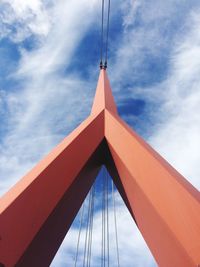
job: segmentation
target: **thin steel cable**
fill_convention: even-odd
[[[90,209],[89,227],[89,234],[88,241],[87,256],[87,262],[86,266],[89,267],[90,263],[91,250],[92,242],[92,235],[93,221],[93,217],[94,201],[94,185],[92,188],[92,197]]]
[[[90,234],[90,244],[88,256],[88,267],[90,267],[91,260],[92,248],[92,243],[93,231],[93,227],[94,213],[95,197],[95,185],[94,183],[93,190],[92,204],[91,207],[91,219]]]
[[[105,267],[107,264],[107,249],[106,251],[107,245],[107,187],[106,172],[105,167],[104,170],[104,211],[105,215],[104,220],[105,220],[104,225],[105,223],[105,230],[104,235],[105,235],[104,239],[105,237],[105,243],[104,241],[105,247],[104,246],[105,254]]]
[[[106,215],[107,219],[106,217],[107,221],[106,219],[107,227],[107,266],[109,267],[109,179],[107,171],[106,172]]]
[[[103,266],[105,267],[106,265],[106,181],[105,174],[105,170],[104,168],[103,175],[103,182],[104,186],[103,191],[103,216],[104,214],[103,218],[104,222],[103,220],[104,227],[103,238],[104,243],[103,241],[103,256],[104,254],[103,261]]]
[[[91,209],[93,194],[93,188],[92,186],[91,193],[91,201],[88,208],[89,209],[89,213],[88,217],[89,215],[88,222],[88,238],[87,242],[86,255],[86,267],[88,266],[88,257],[90,242],[90,235],[91,219]]]
[[[100,56],[100,68],[104,67],[103,66],[103,52],[104,36],[104,0],[102,0],[102,13],[101,28],[101,41]]]
[[[115,199],[114,186],[113,179],[112,181],[112,192],[113,204],[114,216],[115,232],[116,241],[117,257],[118,267],[120,267],[119,252],[118,237],[117,227],[117,223],[116,208],[116,203]]]
[[[106,40],[105,57],[105,61],[104,68],[107,68],[108,54],[108,48],[109,32],[110,17],[111,1],[112,0],[108,0],[108,6],[107,21],[107,25]]]
[[[87,242],[86,257],[86,267],[88,266],[88,258],[90,243],[90,235],[91,229],[90,231],[91,225],[91,207],[93,199],[93,188],[92,186],[91,193],[91,201],[88,208],[89,210],[89,217],[88,222],[89,220],[88,227],[88,238]]]
[[[102,185],[102,231],[101,235],[102,233],[101,240],[101,267],[103,267],[103,231],[104,233],[103,224],[103,182]]]
[[[84,214],[84,201],[81,209],[80,222],[79,231],[77,244],[76,253],[75,260],[75,264],[74,266],[76,267],[77,263],[79,248],[81,234],[83,222]]]
[[[89,199],[88,212],[87,221],[86,230],[85,243],[84,248],[84,252],[83,267],[84,267],[86,262],[86,254],[87,250],[88,236],[89,222],[90,214],[91,198],[92,194],[92,190],[90,190],[89,195]]]
[[[102,187],[102,238],[101,253],[101,267],[104,267],[105,258],[104,249],[104,229],[105,225],[104,224],[104,174],[103,172]]]

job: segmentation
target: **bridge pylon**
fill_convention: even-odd
[[[49,266],[71,225],[77,213],[102,165],[105,165],[110,174],[134,220],[159,266],[164,267],[192,267],[200,265],[200,193],[166,161],[137,134],[119,117],[105,69],[101,69],[91,114],[67,137],[0,199],[0,263],[7,267],[16,266],[40,267]]]

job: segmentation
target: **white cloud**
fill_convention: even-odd
[[[0,36],[1,38],[5,37],[9,37],[12,41],[19,42],[23,41],[28,37],[34,34],[43,36],[47,35],[50,29],[51,23],[51,18],[48,13],[45,7],[45,1],[37,0],[33,1],[15,0],[2,0],[0,4],[1,11],[0,12],[0,26],[1,24]]]
[[[197,10],[192,12],[188,20],[187,33],[186,35],[177,40],[177,44],[172,53],[170,65],[170,74],[168,78],[164,83],[162,87],[165,92],[165,102],[161,108],[161,112],[162,122],[159,126],[154,136],[151,137],[150,141],[157,150],[195,186],[200,190],[200,171],[199,167],[200,157],[199,151],[200,147],[200,109],[199,105],[200,101],[200,79],[198,74],[200,71],[200,18],[199,20],[200,10]]]
[[[31,50],[21,50],[21,57],[15,73],[9,73],[18,83],[18,90],[8,92],[4,95],[3,100],[8,108],[6,113],[7,121],[6,127],[10,130],[2,138],[0,147],[1,193],[5,192],[8,188],[12,185],[26,172],[64,136],[64,132],[67,133],[88,114],[89,110],[90,96],[91,93],[89,89],[90,81],[86,81],[79,77],[75,74],[71,75],[63,75],[63,69],[69,67],[75,50],[91,25],[92,25],[96,15],[96,1],[83,1],[80,3],[77,1],[58,1],[44,11],[54,20],[48,33],[38,45]],[[40,9],[42,4],[35,5],[35,3],[23,4],[18,11],[18,7],[13,4],[13,11],[16,17],[20,20],[23,12],[28,12],[29,9],[36,12]],[[37,37],[37,33],[33,31],[31,33]]]
[[[127,98],[140,99],[145,100],[147,104],[145,116],[150,118],[151,124],[147,123],[146,118],[140,117],[140,124],[136,118],[130,114],[125,116],[132,125],[137,122],[144,129],[143,134],[158,152],[162,155],[195,186],[200,189],[200,172],[198,166],[200,159],[199,149],[200,147],[200,112],[199,108],[200,96],[200,81],[199,77],[200,67],[200,30],[200,22],[199,18],[200,12],[200,6],[198,1],[194,1],[190,2],[173,0],[169,1],[135,1],[131,0],[123,2],[121,7],[124,14],[124,34],[113,61],[112,84],[116,90],[116,96],[124,102]],[[149,79],[149,75],[157,77],[146,85],[135,86],[138,80],[141,82]],[[156,75],[156,70],[164,67],[164,76]],[[153,61],[154,65],[151,67],[155,70],[155,75],[149,68],[148,63]],[[129,83],[129,88],[126,90],[122,90],[123,84]],[[129,12],[126,12],[128,7]]]

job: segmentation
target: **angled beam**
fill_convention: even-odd
[[[62,234],[65,228],[60,229],[61,233],[59,235],[59,228],[52,229],[55,222],[55,227],[61,224],[63,227],[69,228],[90,186],[98,171],[98,168],[93,161],[88,166],[87,162],[103,140],[104,136],[104,112],[91,116],[86,120],[46,157],[22,179],[6,194],[2,197],[0,207],[0,262],[7,267],[16,265],[20,261],[17,266],[47,266],[57,250],[63,238]],[[42,265],[32,265],[32,261],[39,263],[37,244],[41,242],[39,248],[48,244],[48,248],[43,249],[39,255]],[[80,180],[86,172],[81,170],[87,165],[86,171],[89,176],[88,181],[84,183],[82,187],[78,186],[83,183]],[[64,209],[67,214],[67,218],[66,222],[63,221],[59,223],[59,215],[65,220]],[[47,243],[52,239],[57,242]]]
[[[83,201],[86,197],[88,191],[94,182],[100,168],[99,161],[99,151],[101,148],[101,144],[98,149],[94,152],[92,156],[67,190],[63,196],[40,229],[38,233],[37,233],[25,252],[15,266],[18,267],[23,267],[48,266],[50,265],[56,253],[69,229]]]
[[[200,262],[200,193],[176,171],[160,156],[122,121],[118,116],[115,116],[106,110],[105,115],[105,136],[122,183],[132,211],[138,227],[152,252],[159,266],[167,267],[188,266],[197,266]]]

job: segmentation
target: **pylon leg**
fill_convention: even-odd
[[[105,136],[123,186],[125,192],[138,227],[152,252],[159,266],[167,267],[188,266],[197,266],[200,262],[200,211],[199,192],[190,184],[177,172],[160,156],[137,135],[117,116],[111,114],[107,110],[105,113]]]
[[[39,266],[43,267],[49,265],[61,243],[85,197],[99,169],[98,161],[91,158],[101,143],[104,137],[104,111],[97,116],[91,116],[85,121],[44,159],[17,184],[1,199],[0,214],[0,262],[7,267],[18,266]],[[93,136],[88,143],[88,136]]]

